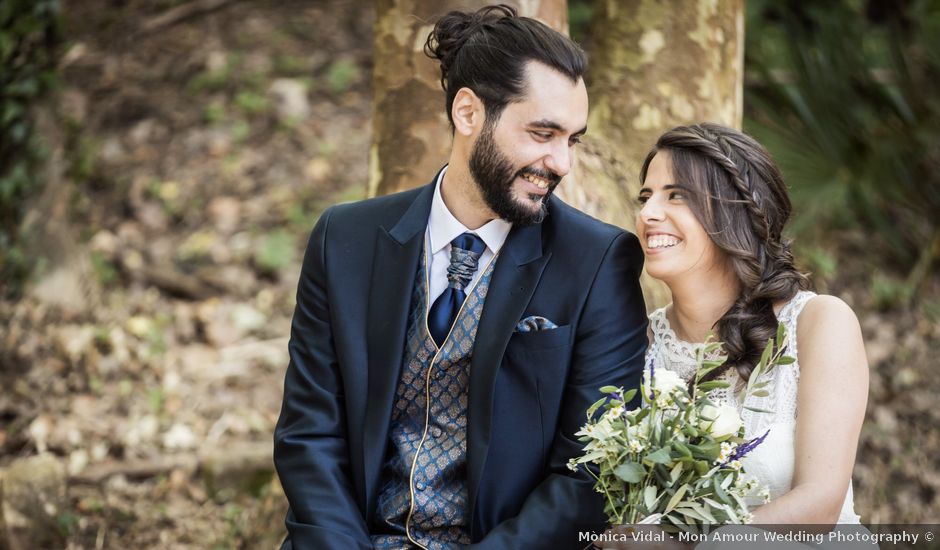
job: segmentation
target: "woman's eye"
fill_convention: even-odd
[[[641,204],[645,204],[649,199],[649,196],[645,195],[643,195],[636,198],[637,202]]]
[[[685,197],[684,193],[676,191],[672,191],[669,196],[670,200],[683,200],[686,198]]]

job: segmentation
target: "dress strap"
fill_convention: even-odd
[[[797,326],[798,318],[808,302],[818,295],[810,291],[800,291],[783,306],[777,316],[778,320],[784,324],[788,333],[789,341],[787,348],[787,354],[793,357],[797,357]]]

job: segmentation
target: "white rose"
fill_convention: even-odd
[[[702,408],[700,412],[702,419],[706,421],[705,427],[713,437],[718,438],[724,437],[736,434],[742,425],[742,421],[735,407],[722,403],[716,407],[711,405],[707,405]]]
[[[678,374],[670,370],[662,368],[655,370],[653,385],[653,389],[662,395],[667,395],[676,389],[686,387],[685,383]],[[645,384],[649,388],[649,369],[645,372],[646,377]]]

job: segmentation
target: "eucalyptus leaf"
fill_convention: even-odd
[[[648,511],[653,511],[656,503],[658,499],[657,491],[657,487],[652,485],[644,488],[644,502]]]
[[[658,464],[669,464],[671,461],[671,454],[669,448],[664,447],[646,455],[645,459],[653,463]]]
[[[645,468],[640,464],[632,462],[627,462],[616,467],[613,471],[614,475],[626,483],[639,483],[646,473]]]

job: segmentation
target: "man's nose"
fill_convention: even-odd
[[[559,144],[556,143],[547,157],[545,163],[546,167],[558,176],[563,177],[569,173],[571,166],[571,152],[569,147],[565,143]]]

